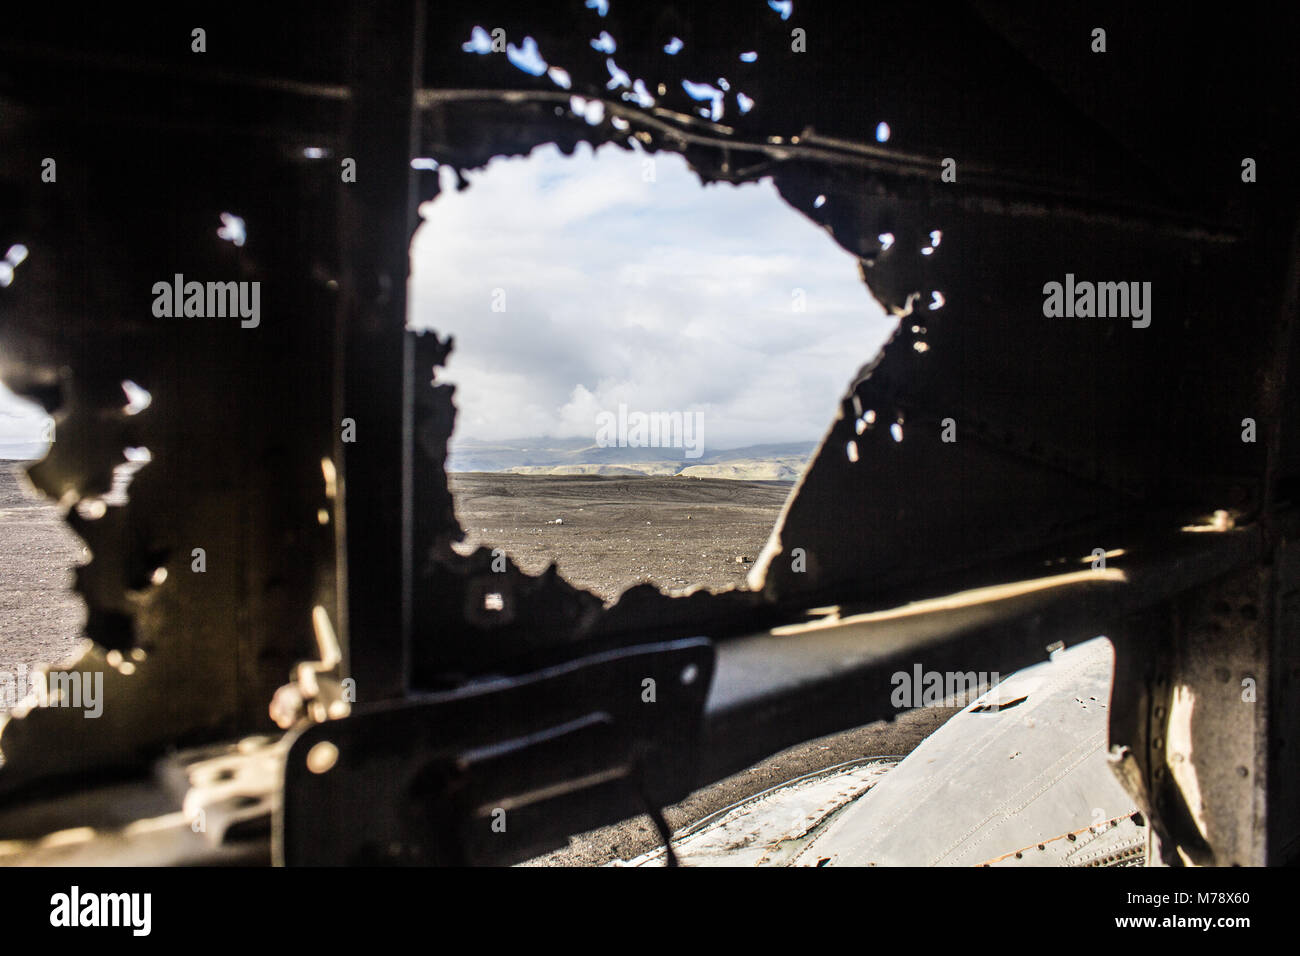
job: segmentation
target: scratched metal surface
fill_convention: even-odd
[[[1129,818],[1138,809],[1107,765],[1106,748],[1112,655],[1108,640],[1098,638],[1061,651],[1051,660],[1013,674],[930,736],[876,787],[838,815],[813,838],[804,854],[830,858],[830,865],[973,866],[1075,832]]]

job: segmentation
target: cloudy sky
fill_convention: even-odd
[[[485,170],[469,174],[470,188],[457,193],[448,177],[441,197],[421,208],[426,221],[417,234],[412,251],[411,324],[454,334],[457,346],[441,379],[457,384],[457,438],[595,437],[597,414],[626,404],[629,411],[703,413],[705,448],[714,450],[765,442],[819,440],[852,374],[879,349],[893,326],[857,276],[856,262],[816,226],[786,206],[771,183],[702,186],[680,157],[582,145],[572,158],[547,145],[526,158],[496,159]],[[18,444],[38,446],[46,415],[0,386],[0,454]],[[794,310],[801,289],[806,311]]]
[[[648,155],[608,145],[595,152],[585,142],[571,158],[551,146],[539,147],[528,158],[496,159],[484,170],[466,175],[471,187],[457,193],[449,170],[442,170],[444,192],[421,210],[425,220],[412,245],[411,325],[453,334],[457,345],[439,379],[457,384],[457,438],[491,439],[595,436],[597,414],[626,404],[629,411],[703,412],[705,446],[713,450],[765,442],[819,440],[855,371],[875,354],[893,327],[858,276],[856,261],[818,227],[785,205],[771,183],[702,186],[677,154]],[[797,290],[801,290],[806,311],[795,311]]]
[[[13,457],[18,458],[39,457],[49,445],[42,440],[46,423],[51,419],[40,407],[15,397],[10,390],[0,383],[0,458]]]

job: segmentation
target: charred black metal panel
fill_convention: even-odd
[[[311,607],[334,608],[333,533],[316,515],[327,504],[319,460],[331,455],[333,316],[335,311],[337,166],[306,159],[304,148],[337,151],[337,96],[294,86],[292,70],[268,77],[259,70],[275,58],[272,30],[257,64],[231,52],[229,40],[243,29],[231,15],[208,20],[211,61],[190,53],[190,17],[163,17],[146,28],[115,11],[72,32],[56,21],[8,33],[3,60],[3,242],[23,242],[31,253],[5,294],[0,329],[0,361],[10,387],[42,402],[58,419],[52,454],[31,471],[37,486],[54,498],[91,499],[107,490],[125,447],[148,447],[152,457],[128,487],[129,502],[96,520],[68,517],[93,554],[76,579],[89,608],[87,635],[100,645],[77,668],[105,672],[106,693],[115,701],[96,722],[65,709],[39,710],[5,728],[5,789],[28,779],[131,761],[181,741],[227,737],[267,726],[270,695],[300,660],[313,656]],[[192,281],[260,282],[260,322],[245,329],[240,318],[157,317],[153,287],[179,274]],[[223,211],[243,217],[248,235],[241,247],[217,237]],[[139,415],[126,416],[123,379],[148,389],[153,402]],[[110,650],[123,652],[129,675],[104,660]],[[41,182],[45,157],[56,160],[56,182]]]
[[[347,554],[347,613],[345,650],[359,694],[372,701],[403,696],[408,684],[411,575],[411,439],[412,371],[405,330],[408,247],[414,227],[414,186],[409,161],[414,145],[413,105],[423,49],[423,4],[407,3],[382,11],[357,7],[349,22],[348,86],[353,92],[348,104],[346,140],[356,164],[356,181],[344,184],[341,240],[345,265],[337,370],[341,380],[336,448],[340,459],[343,533]],[[352,422],[356,433],[348,435],[345,422]]]

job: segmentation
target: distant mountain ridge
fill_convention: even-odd
[[[817,446],[816,442],[773,443],[709,451],[697,458],[687,458],[683,448],[627,447],[602,447],[585,438],[555,438],[537,437],[493,442],[467,439],[452,443],[447,470],[455,472],[503,472],[520,474],[675,475],[753,480],[795,481]]]
[[[448,460],[449,472],[495,472],[530,474],[626,476],[647,475],[677,475],[748,480],[796,481],[816,448],[817,442],[771,443],[707,452],[698,458],[687,458],[681,448],[599,447],[586,438],[535,438],[488,442],[469,439],[453,443]],[[0,460],[34,460],[45,456],[45,443],[0,443]]]

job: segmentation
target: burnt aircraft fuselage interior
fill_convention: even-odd
[[[0,837],[38,863],[43,834],[91,826],[96,860],[159,863],[516,863],[563,844],[570,835],[664,806],[798,742],[895,716],[890,675],[905,670],[1012,672],[1046,659],[1048,646],[1106,635],[1115,647],[1108,745],[1113,770],[1151,826],[1149,863],[1224,865],[1293,863],[1300,852],[1300,701],[1298,262],[1292,14],[1206,20],[1112,2],[1058,10],[994,0],[878,6],[795,2],[327,3],[136,10],[22,10],[0,36],[0,249],[25,248],[0,292],[0,380],[55,416],[57,439],[28,473],[92,553],[75,575],[91,646],[74,670],[102,675],[105,706],[98,720],[58,706],[17,713],[0,729]],[[558,574],[495,569],[488,547],[464,555],[445,464],[458,406],[439,374],[456,348],[455,329],[407,330],[408,257],[418,203],[437,199],[446,179],[551,143],[568,155],[582,143],[681,155],[702,183],[772,181],[784,202],[859,260],[862,281],[900,325],[878,356],[866,353],[743,590],[672,595],[643,584],[608,605]],[[149,449],[123,503],[87,509],[108,494],[126,449]],[[1200,786],[1193,796],[1168,747],[1176,731]],[[124,826],[171,813],[180,821],[133,838]],[[123,382],[148,390],[148,408],[127,412]],[[512,814],[507,833],[490,827],[498,807]],[[179,811],[207,814],[200,834]]]

